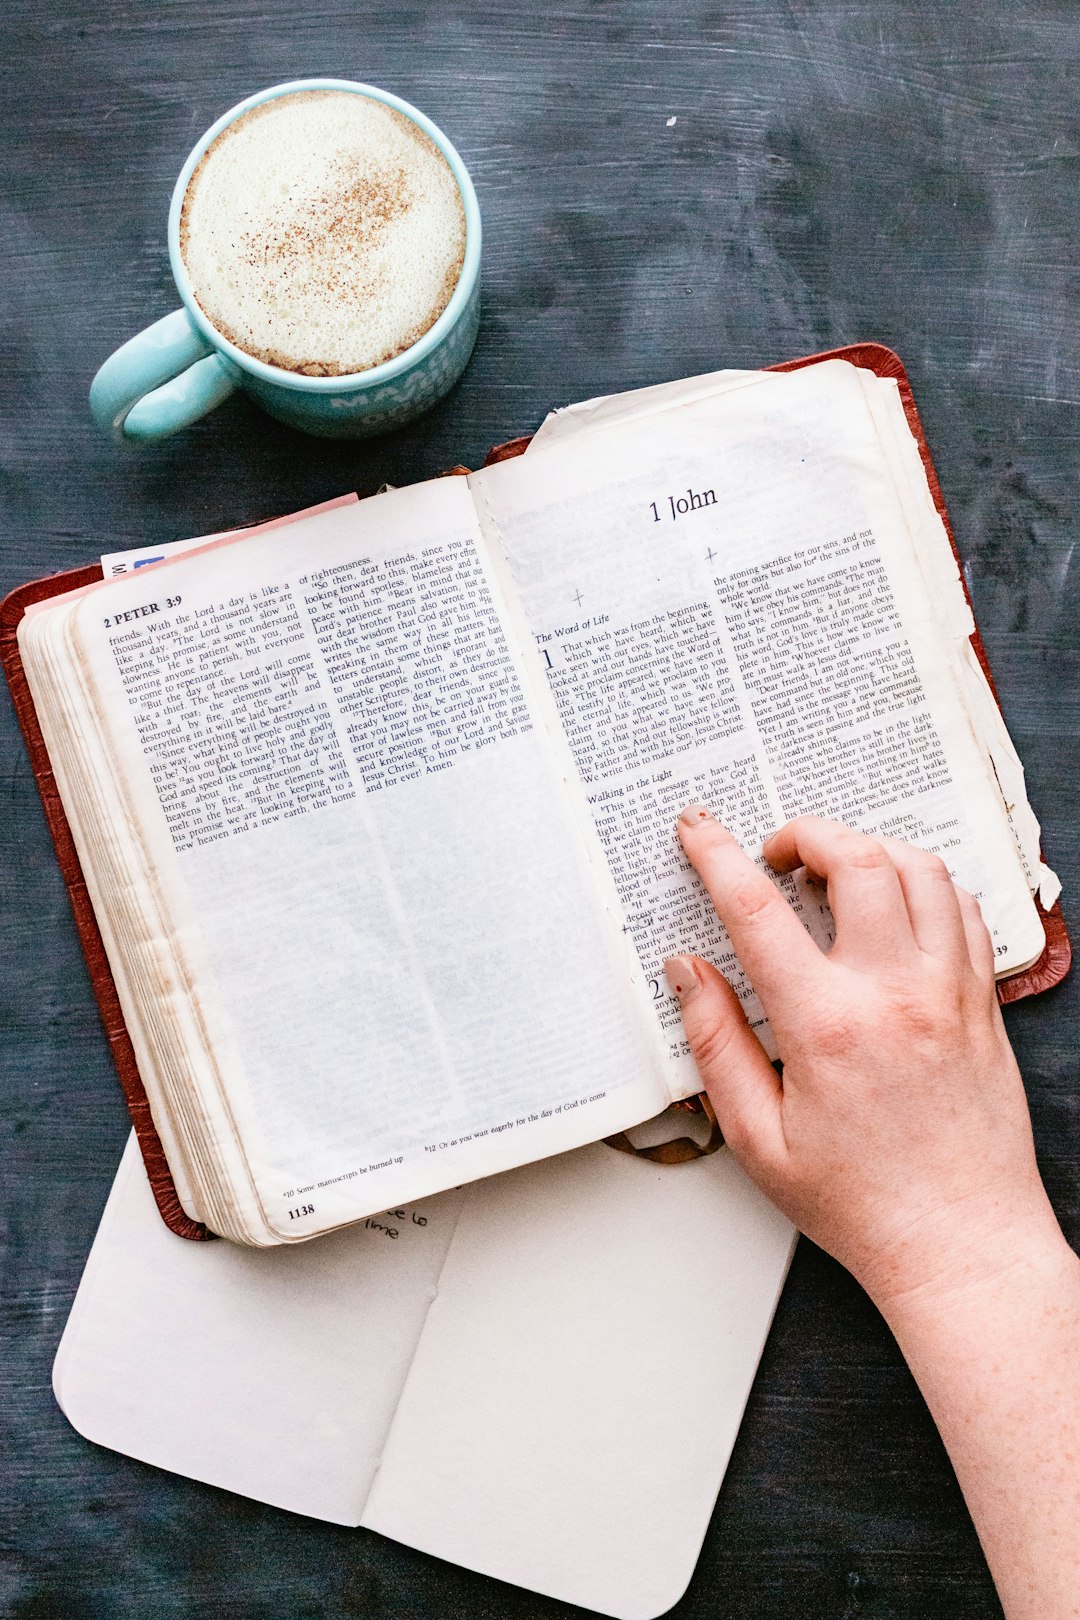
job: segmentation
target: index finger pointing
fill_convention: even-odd
[[[826,960],[772,880],[747,856],[733,836],[700,806],[690,806],[679,815],[678,831],[682,847],[709,894],[740,961],[771,1020],[774,1004],[795,985],[821,972]]]

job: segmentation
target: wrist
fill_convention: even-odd
[[[1058,1278],[1063,1270],[1075,1269],[1080,1263],[1068,1244],[1040,1184],[1036,1195],[1019,1207],[1004,1200],[992,1200],[988,1206],[961,1205],[920,1217],[855,1275],[895,1333],[900,1322],[924,1315],[974,1307],[977,1301],[1008,1290]]]

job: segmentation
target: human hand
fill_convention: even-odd
[[[696,805],[680,816],[679,837],[720,916],[773,1028],[784,1067],[781,1082],[749,1027],[734,991],[716,969],[698,957],[675,957],[667,966],[689,1042],[727,1143],[746,1171],[800,1228],[853,1272],[883,1309],[894,1296],[964,1287],[991,1269],[1024,1263],[1025,1253],[1060,1235],[1037,1171],[1024,1090],[995,998],[992,945],[975,899],[954,885],[942,860],[897,841],[873,838],[812,816],[790,822],[765,842],[764,859],[781,873],[803,866],[826,881],[837,941],[828,956],[814,943],[778,889],[720,824]]]

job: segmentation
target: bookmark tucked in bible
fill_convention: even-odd
[[[624,1131],[696,1092],[698,1081],[660,965],[669,952],[697,950],[729,973],[767,1050],[775,1052],[762,1011],[673,835],[678,808],[701,799],[756,853],[766,833],[795,814],[819,813],[937,850],[983,906],[1006,999],[1056,982],[1069,952],[1019,765],[992,692],[906,379],[889,351],[867,347],[774,372],[725,374],[556,413],[521,457],[228,537],[76,591],[45,581],[8,599],[6,659],[82,926],[120,1063],[149,1104],[135,1112],[163,1206],[176,1229],[261,1245],[301,1241],[400,1204]],[[813,936],[828,946],[832,919],[814,886],[777,878]]]

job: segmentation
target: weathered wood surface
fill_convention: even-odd
[[[532,13],[472,0],[443,5],[207,0],[10,0],[3,19],[3,368],[0,587],[86,560],[102,549],[248,522],[346,490],[421,478],[534,425],[551,404],[727,364],[756,365],[862,338],[887,341],[906,359],[934,451],[998,679],[1077,934],[1080,852],[1076,759],[1080,698],[1080,559],[1073,559],[1080,480],[1080,354],[1076,305],[1079,15],[1071,0],[742,0],[737,4],[552,3]],[[441,1564],[366,1533],[338,1531],[202,1488],[91,1447],[67,1428],[49,1393],[50,1362],[127,1126],[27,767],[5,702],[0,800],[3,1072],[3,1407],[0,1614],[19,1620],[365,1619],[569,1620],[570,1609]],[[196,135],[250,90],[306,73],[332,73],[380,83],[424,107],[453,136],[475,175],[486,226],[484,327],[474,363],[454,395],[425,422],[373,446],[325,445],[274,425],[241,398],[169,445],[144,453],[115,450],[92,431],[84,402],[91,373],[117,342],[173,306],[163,235],[169,186]],[[850,1280],[808,1244],[801,1245],[698,1570],[677,1620],[983,1619],[999,1611],[962,1501],[928,1417],[880,1320]],[[1080,980],[1008,1014],[1029,1086],[1042,1165],[1069,1236],[1080,1240]],[[686,1369],[709,1400],[709,1369]]]

